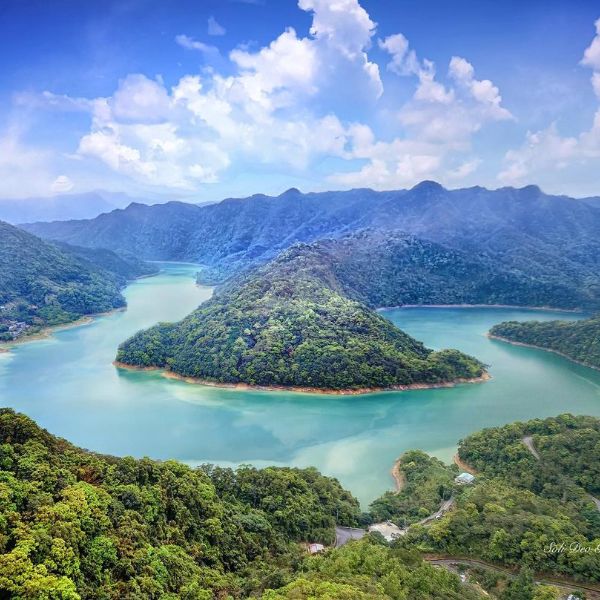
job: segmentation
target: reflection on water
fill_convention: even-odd
[[[117,371],[112,365],[118,344],[139,329],[161,321],[180,319],[210,295],[211,289],[194,285],[195,266],[165,263],[159,276],[136,281],[126,289],[129,310],[97,319],[89,325],[62,331],[50,338],[18,346],[9,354],[0,354],[0,403],[28,414],[52,432],[86,448],[108,453],[179,459],[193,464],[208,461],[232,466],[241,463],[313,466],[338,478],[365,503],[392,485],[388,472],[395,458],[408,448],[421,448],[449,460],[460,437],[485,426],[567,412],[600,415],[600,373],[541,351],[512,346],[484,337],[491,325],[506,319],[557,318],[557,313],[504,309],[404,309],[385,312],[388,318],[433,348],[456,347],[488,363],[493,377],[489,383],[423,391],[378,393],[364,396],[325,396],[276,392],[252,392],[193,385],[166,379],[156,372]],[[559,317],[576,318],[567,313]]]

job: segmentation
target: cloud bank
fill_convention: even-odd
[[[162,78],[140,73],[126,74],[109,97],[74,98],[60,94],[60,89],[20,98],[22,103],[35,110],[80,111],[89,115],[89,128],[68,155],[78,169],[94,164],[130,183],[167,191],[191,193],[245,174],[258,172],[312,180],[313,188],[369,186],[378,189],[408,187],[426,178],[457,186],[476,176],[484,161],[473,144],[482,130],[498,123],[516,122],[494,82],[480,76],[468,58],[453,56],[441,67],[421,56],[401,31],[379,39],[375,22],[357,0],[298,0],[298,8],[311,16],[312,24],[306,33],[287,27],[273,41],[257,49],[241,46],[225,51],[182,32],[173,39],[183,52],[197,52],[203,63],[198,72],[184,75],[172,85],[166,85]],[[561,137],[557,124],[528,134],[522,146],[507,152],[497,176],[499,183],[526,183],[547,168],[563,169],[576,162],[588,162],[600,158],[600,107],[590,130],[573,137]],[[597,35],[584,53],[581,64],[592,69],[592,86],[600,101],[600,18],[596,23]],[[26,166],[44,162],[40,153],[26,151],[14,130],[0,138],[0,147],[10,147]],[[48,175],[48,191],[74,184],[75,176],[61,172]],[[207,23],[207,36],[223,37],[227,30],[212,16]],[[413,89],[408,100],[396,101],[384,82],[392,89]],[[0,158],[0,176],[11,169],[12,159]],[[373,127],[373,121],[386,119],[386,127]]]

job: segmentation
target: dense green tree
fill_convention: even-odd
[[[573,360],[595,368],[600,368],[600,315],[592,318],[579,321],[552,321],[540,322],[536,321],[520,322],[504,322],[494,326],[490,331],[490,335],[512,342],[529,345],[560,353]]]

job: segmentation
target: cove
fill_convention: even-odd
[[[0,355],[0,404],[27,414],[48,430],[82,447],[104,453],[161,459],[174,458],[192,464],[208,462],[234,466],[238,464],[315,466],[325,474],[335,476],[365,504],[393,485],[389,471],[396,457],[409,448],[419,448],[450,461],[458,440],[471,432],[487,426],[568,412],[600,416],[600,373],[539,350],[513,346],[485,337],[491,325],[507,319],[574,319],[582,317],[571,313],[492,308],[411,308],[388,310],[383,313],[400,327],[432,348],[452,347],[471,354],[490,365],[492,381],[446,389],[375,393],[362,396],[327,396],[284,392],[244,391],[195,385],[167,379],[156,372],[120,371],[112,365],[118,344],[136,331],[160,321],[179,320],[212,294],[211,288],[194,285],[197,266],[186,264],[162,264],[160,275],[133,282],[125,291],[129,309],[96,319],[88,325],[56,332],[52,337],[19,345]]]

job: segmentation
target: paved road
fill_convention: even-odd
[[[352,540],[360,539],[366,535],[367,531],[363,529],[356,528],[344,527],[336,526],[336,538],[335,547],[339,547],[343,545]]]
[[[533,439],[532,436],[526,436],[521,439],[523,443],[534,457],[538,460],[540,460],[540,457],[533,443]]]
[[[440,518],[454,506],[455,500],[452,496],[449,500],[443,501],[440,507],[436,512],[422,520],[418,522],[419,525],[423,525],[429,522]]]

